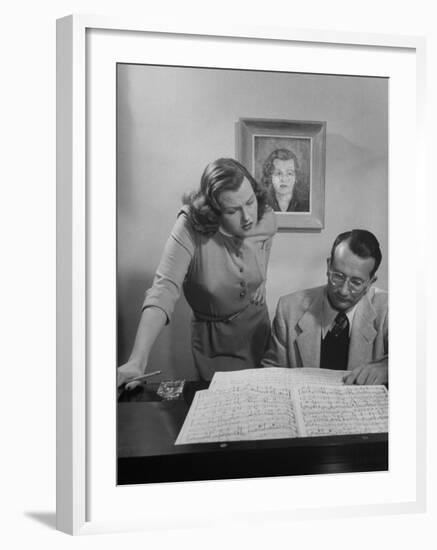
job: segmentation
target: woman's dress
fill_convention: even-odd
[[[163,310],[169,323],[176,302],[183,288],[185,297],[193,312],[192,323],[192,349],[195,365],[202,379],[210,380],[216,371],[228,371],[258,367],[265,351],[270,333],[270,321],[266,305],[251,304],[251,296],[265,280],[269,253],[272,237],[249,237],[243,239],[226,235],[218,231],[212,235],[204,235],[193,229],[184,207],[181,211],[165,247],[152,287],[147,291],[143,308],[154,306]]]

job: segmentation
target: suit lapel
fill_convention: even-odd
[[[321,328],[321,322],[323,309],[324,287],[322,287],[319,294],[308,304],[308,308],[297,323],[298,334],[297,339],[297,343],[303,366],[320,367]]]
[[[377,332],[374,326],[374,321],[376,317],[376,313],[370,302],[368,292],[360,301],[354,316],[352,326],[350,341],[348,368],[350,370],[359,366],[372,360],[373,343],[375,339]]]

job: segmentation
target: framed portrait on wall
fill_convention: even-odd
[[[284,230],[321,230],[324,226],[325,159],[326,155],[326,122],[283,120],[251,119],[242,118],[237,122],[237,157],[265,188],[267,193],[267,202],[277,214],[278,228]]]

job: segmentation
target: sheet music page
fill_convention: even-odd
[[[297,430],[295,414],[289,391],[283,390],[277,390],[271,388],[259,392],[252,390],[238,392],[230,391],[214,391],[206,390],[197,392],[175,444],[183,444],[228,441],[239,441],[261,439],[271,439],[291,437],[297,437]]]
[[[242,419],[247,428],[247,439],[272,439],[292,437],[298,437],[298,431],[294,409],[289,390],[272,388],[263,388],[259,391],[249,390],[247,393],[247,403],[246,418]]]
[[[299,384],[336,385],[343,385],[343,377],[350,371],[344,370],[336,370],[317,368],[312,368],[306,367],[304,368],[299,368],[289,369],[290,373],[290,379],[294,385]]]
[[[301,430],[300,436],[318,436],[384,432],[388,432],[388,395],[385,386],[327,386],[303,385],[294,389],[296,404],[296,414]]]
[[[342,385],[344,376],[349,371],[341,370],[334,370],[315,368],[295,368],[291,369],[276,367],[266,367],[268,368],[250,369],[228,372],[216,372],[208,389],[216,391],[228,390],[239,391],[246,389],[262,390],[266,386],[291,389],[294,385],[299,384]]]
[[[289,387],[288,382],[291,378],[290,371],[294,369],[288,369],[277,367],[270,367],[266,368],[247,369],[228,372],[216,372],[214,375],[208,390],[220,391],[227,390],[239,391],[250,388],[257,390],[268,386],[273,386],[279,388]]]

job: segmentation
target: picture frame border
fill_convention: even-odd
[[[86,334],[87,302],[87,243],[86,222],[87,216],[86,115],[87,111],[86,90],[86,30],[91,29],[102,29],[170,34],[189,34],[235,38],[317,42],[321,44],[339,44],[372,47],[408,48],[416,51],[418,101],[417,105],[418,131],[417,143],[424,148],[425,41],[423,37],[382,34],[373,34],[232,25],[227,29],[210,25],[194,25],[181,27],[170,23],[161,24],[118,18],[82,15],[71,15],[57,20],[57,54],[56,58],[57,108],[57,165],[56,169],[57,189],[57,369],[56,393],[57,439],[56,448],[57,464],[56,479],[57,529],[72,534],[86,534],[107,529],[100,523],[87,521],[87,448],[88,444],[87,421],[87,362],[88,344]],[[391,505],[392,512],[418,512],[426,510],[426,377],[423,371],[417,386],[417,417],[421,425],[417,433],[417,497],[415,502]],[[417,351],[417,363],[425,367],[425,345]],[[416,332],[424,343],[424,319],[417,323]],[[333,512],[316,511],[307,517],[327,517]],[[419,153],[418,172],[423,175],[424,157]],[[120,529],[131,529],[129,524]]]

